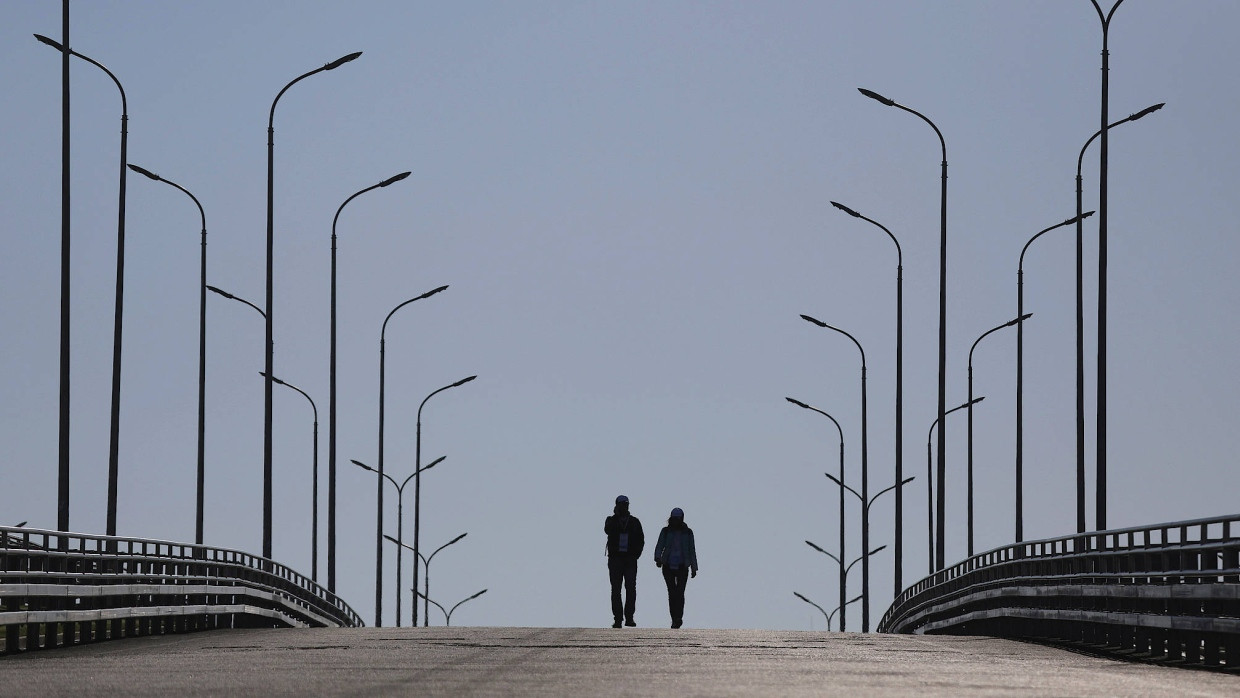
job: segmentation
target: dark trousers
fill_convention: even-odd
[[[675,570],[664,565],[663,570],[663,575],[668,591],[669,609],[672,621],[678,626],[682,622],[685,600],[685,589],[689,576],[689,567],[682,567]]]
[[[611,602],[614,621],[619,622],[623,619],[633,620],[635,610],[636,590],[637,560],[626,556],[608,557],[608,566],[611,588]],[[623,607],[621,603],[621,585],[623,581],[626,593]]]

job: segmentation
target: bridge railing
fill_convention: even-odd
[[[882,632],[966,634],[1020,637],[1093,646],[1097,649],[1170,660],[1224,666],[1240,666],[1240,525],[1240,514],[1087,533],[1008,545],[976,555],[925,578],[904,590],[894,601],[877,628]]]
[[[4,652],[139,635],[229,627],[360,627],[365,624],[347,603],[312,580],[277,562],[236,550],[158,540],[0,527],[0,623],[4,636]]]

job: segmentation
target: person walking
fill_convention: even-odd
[[[668,592],[669,607],[672,629],[682,628],[685,599],[685,588],[689,577],[696,577],[698,570],[694,533],[684,522],[684,514],[682,509],[678,507],[672,510],[667,525],[660,532],[654,553],[655,565],[661,568]]]
[[[644,533],[639,519],[630,514],[628,496],[620,495],[616,498],[613,515],[605,518],[604,531],[607,536],[606,550],[611,588],[611,602],[613,617],[613,628],[620,628],[622,621],[629,627],[636,627],[634,617],[635,611],[637,562],[644,548]],[[625,600],[621,606],[621,583],[625,586]]]

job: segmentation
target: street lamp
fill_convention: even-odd
[[[840,612],[846,606],[861,600],[863,596],[859,595],[837,607],[829,614],[819,605],[798,592],[794,591],[794,596],[811,605],[818,609],[827,620],[827,630],[831,631],[831,624],[834,617],[835,613]],[[843,626],[841,626],[841,632],[844,632]],[[841,612],[841,620],[844,618]]]
[[[413,590],[417,595],[419,558],[420,510],[420,480],[421,462],[420,458],[421,446],[421,418],[422,410],[427,402],[438,393],[466,384],[476,379],[476,374],[435,390],[425,397],[419,406],[417,414],[415,446],[415,476],[414,549],[415,553],[414,560]],[[413,626],[416,627],[418,615],[416,598],[414,598],[413,609]],[[425,606],[427,615],[430,607]]]
[[[894,490],[899,491],[901,487],[913,481],[916,477],[910,477],[906,478],[897,484],[890,486],[880,491],[868,500],[863,499],[861,494],[851,487],[847,485],[840,479],[838,479],[828,473],[824,473],[825,476],[840,487],[841,495],[846,490],[856,496],[862,505],[863,515],[863,526],[868,526],[868,515],[871,505],[883,494],[889,491]],[[866,597],[865,605],[869,605],[868,592],[868,588],[862,592]],[[868,537],[863,527],[863,537],[868,539]]]
[[[973,393],[973,353],[979,343],[987,336],[1001,329],[1015,325],[1031,317],[1033,313],[1029,313],[991,329],[981,335],[973,344],[969,352],[968,369],[968,391],[970,403],[968,409],[968,449],[967,482],[968,523],[967,554],[972,557],[974,549],[974,508],[973,465],[973,411],[972,407]]]
[[[845,566],[843,562],[844,557],[833,554],[807,539],[805,543],[815,550],[829,557],[837,562],[842,570],[841,577],[846,585],[847,574],[857,562],[862,562],[863,574],[869,557],[886,548],[886,544],[861,555]],[[865,616],[864,608],[869,604],[868,590],[863,590],[861,596],[864,600],[862,604],[863,610],[863,619]],[[843,617],[841,614],[841,632],[844,628]],[[863,632],[868,632],[868,630],[863,630]]]
[[[935,540],[934,532],[936,528],[935,520],[933,464],[931,442],[936,428],[942,420],[936,418],[932,423],[928,431],[927,448],[927,505],[928,527],[928,574],[932,575],[936,569]],[[940,463],[939,474],[939,497],[940,507],[938,513],[939,526],[943,525],[943,513],[942,504],[944,500],[943,485],[943,478],[945,470]],[[982,402],[986,398],[982,396],[945,411],[944,416],[953,412],[969,407],[973,404]],[[938,558],[942,558],[941,541]]]
[[[862,94],[887,106],[895,107],[919,117],[933,129],[940,141],[942,156],[941,168],[940,233],[939,312],[937,412],[938,419],[942,420],[945,415],[946,375],[946,306],[947,244],[947,172],[948,168],[945,141],[941,131],[929,118],[918,112],[870,90],[858,88]],[[945,439],[943,430],[940,430],[937,445],[937,453],[941,469],[945,460]],[[937,533],[940,555],[945,531],[939,529]],[[940,568],[945,564],[940,558],[937,563]]]
[[[1076,376],[1077,400],[1077,531],[1082,532],[1086,531],[1085,496],[1085,413],[1084,401],[1083,274],[1083,225],[1079,219],[1076,226],[1076,274],[1077,372]],[[1095,132],[1083,145],[1078,156],[1076,180],[1076,215],[1081,216],[1083,211],[1082,174],[1083,158],[1088,147],[1093,141],[1108,130],[1124,123],[1137,120],[1162,108],[1166,103],[1160,103],[1146,108]],[[1101,481],[1105,482],[1105,469],[1100,466],[1099,471],[1103,476]],[[1100,495],[1099,499],[1105,506],[1105,497]],[[1104,34],[1107,25],[1104,20]],[[1101,524],[1097,530],[1104,530]]]
[[[332,70],[359,57],[362,52],[354,52],[299,76],[284,86],[273,100],[269,114],[267,150],[267,209],[266,256],[265,349],[264,425],[263,556],[270,559],[272,555],[272,498],[273,494],[272,471],[272,385],[274,344],[273,333],[273,297],[274,217],[274,114],[277,103],[284,93],[296,83],[317,73]],[[334,531],[329,531],[328,550],[328,591],[335,591]]]
[[[445,625],[450,627],[450,619],[453,612],[463,604],[480,596],[486,593],[489,589],[484,589],[456,603],[451,609],[445,610],[441,604],[430,599],[424,593],[417,592],[419,596],[426,600],[427,602],[436,606],[445,614]]]
[[[1102,30],[1101,77],[1099,202],[1098,299],[1097,374],[1096,501],[1097,531],[1106,530],[1106,451],[1107,369],[1106,365],[1107,345],[1107,293],[1108,235],[1108,177],[1109,63],[1108,37],[1110,21],[1123,0],[1116,0],[1108,13],[1104,13],[1097,0],[1091,0],[1100,21]]]
[[[207,240],[205,213],[199,200],[189,191],[177,183],[165,179],[137,165],[128,164],[128,168],[153,180],[165,183],[185,193],[195,204],[200,212],[201,224],[201,241],[199,298],[200,302],[199,325],[198,417],[197,434],[196,533],[195,543],[203,544],[205,462],[205,414],[206,298]]]
[[[423,564],[423,585],[428,595],[429,591],[429,569],[430,563],[438,552],[458,542],[468,535],[463,533],[453,539],[442,545],[433,552],[429,557],[419,556],[422,560]],[[401,547],[412,551],[412,547],[402,543],[388,535],[384,537]]]
[[[337,302],[337,273],[337,238],[336,227],[341,212],[348,203],[362,194],[377,188],[385,187],[409,176],[410,172],[406,171],[363,189],[350,196],[340,205],[333,219],[331,237],[330,287],[330,337],[329,366],[329,414],[328,493],[328,552],[329,586],[334,592],[335,569],[336,493],[336,373],[337,359],[336,354]],[[377,563],[381,565],[381,546],[380,544]]]
[[[376,473],[379,477],[380,485],[385,480],[392,484],[397,490],[398,500],[398,537],[395,542],[399,545],[396,569],[396,587],[397,591],[396,610],[396,625],[400,628],[401,602],[402,591],[400,592],[402,572],[402,566],[401,547],[408,547],[403,545],[403,490],[406,485],[423,471],[431,469],[447,457],[442,456],[423,467],[419,467],[399,484],[392,477],[356,460],[351,460],[352,463],[365,470]],[[413,606],[416,614],[417,603],[415,598]],[[413,624],[416,628],[416,617]]]
[[[785,397],[787,401],[802,408],[816,412],[830,419],[837,429],[840,443],[839,450],[839,481],[844,481],[844,438],[841,426],[833,416],[822,410],[790,397]],[[845,502],[844,493],[841,488],[839,499],[839,548],[841,556],[845,555]],[[841,566],[840,583],[840,603],[844,606],[845,596],[845,580],[842,567]],[[845,619],[841,614],[841,630],[845,630]]]
[[[1025,244],[1020,254],[1018,268],[1017,360],[1016,409],[1016,443],[1015,486],[1016,490],[1015,519],[1015,537],[1017,543],[1023,541],[1023,320],[1023,262],[1025,254],[1031,244],[1042,235],[1057,228],[1073,224],[1093,215],[1094,211],[1089,211],[1046,228],[1033,235]]]
[[[903,371],[902,272],[902,250],[898,240],[891,231],[881,224],[840,203],[832,201],[831,205],[852,216],[866,221],[883,230],[895,245],[897,254],[897,280],[896,293],[897,301],[896,324],[896,386],[895,409],[895,480],[900,481],[903,477],[902,459],[903,383],[902,379]],[[895,505],[894,564],[894,595],[898,596],[902,589],[902,565],[903,557],[902,530],[903,495],[901,490],[897,490]]]
[[[849,338],[857,347],[861,356],[861,432],[862,492],[864,500],[868,499],[868,460],[866,366],[864,349],[855,337],[843,330],[806,315],[802,314],[803,319],[820,327],[833,330]],[[868,600],[863,605],[863,632],[869,632],[869,610],[868,606],[869,590],[869,567],[868,556],[863,556],[862,570],[863,582],[863,592]],[[869,550],[869,538],[868,511],[862,510],[862,550]]]
[[[445,290],[449,287],[445,285],[403,302],[390,311],[382,324],[380,346],[378,445],[378,472],[381,476],[385,472],[384,467],[385,366],[385,336],[387,323],[397,311],[415,301],[423,299]],[[383,553],[382,549],[384,500],[383,495],[382,478],[377,481],[376,598],[376,627],[382,627],[382,583]],[[398,583],[397,589],[398,597],[401,592]]]
[[[106,533],[111,536],[116,535],[117,499],[119,468],[118,457],[119,451],[120,382],[121,378],[125,246],[126,183],[127,179],[127,99],[122,85],[115,75],[101,63],[70,48],[67,52],[101,69],[115,84],[119,92],[122,104],[120,150],[118,216],[113,349],[108,479]],[[34,34],[38,41],[64,53],[67,49],[59,43],[43,35]]]
[[[299,393],[306,398],[312,408],[313,419],[312,448],[313,457],[312,462],[312,527],[311,545],[312,553],[312,580],[317,581],[318,557],[318,457],[318,425],[317,406],[311,397],[302,389],[273,376],[272,381],[277,384],[285,386]]]

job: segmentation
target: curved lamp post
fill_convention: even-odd
[[[329,403],[328,501],[328,548],[329,586],[334,592],[336,509],[336,394],[337,301],[337,236],[336,229],[340,213],[349,202],[362,194],[377,188],[385,187],[409,176],[410,172],[403,172],[359,191],[348,197],[337,210],[333,219],[331,237],[330,292]],[[381,565],[381,545],[377,545],[378,564]],[[379,489],[380,499],[382,494],[380,485]]]
[[[206,300],[207,247],[207,237],[205,213],[199,200],[188,190],[176,183],[161,177],[137,165],[127,164],[128,168],[153,180],[165,183],[179,190],[188,196],[199,209],[201,221],[201,242],[199,298],[200,302],[199,325],[199,347],[197,453],[196,510],[195,543],[203,544],[204,511],[205,457],[205,404]]]
[[[855,337],[843,330],[806,315],[802,314],[803,319],[817,326],[835,331],[849,338],[857,347],[861,356],[861,432],[862,492],[864,500],[868,500],[868,462],[866,365],[864,349]],[[863,632],[869,632],[869,610],[868,606],[869,590],[869,568],[868,555],[863,555],[862,559],[863,593],[868,601],[862,605],[863,618],[862,625]],[[869,550],[869,532],[868,511],[862,510],[862,550]]]
[[[835,613],[840,612],[846,606],[861,600],[863,596],[859,595],[837,607],[829,614],[819,605],[798,592],[794,591],[794,596],[818,609],[823,615],[827,622],[827,630],[831,631],[831,624],[834,617]],[[841,626],[841,632],[845,632],[843,626]],[[844,615],[841,612],[841,621]]]
[[[419,554],[423,564],[423,586],[427,594],[429,593],[429,569],[430,563],[437,554],[444,549],[458,542],[468,535],[463,533],[453,539],[442,545],[438,548],[428,557],[424,557]],[[401,547],[412,551],[412,547],[402,543],[388,535],[384,537]]]
[[[906,478],[899,483],[888,487],[880,491],[868,500],[863,499],[861,494],[851,487],[847,485],[841,480],[833,476],[828,473],[824,473],[825,476],[840,487],[841,495],[846,490],[856,496],[862,507],[864,525],[868,526],[869,516],[869,509],[878,498],[883,494],[894,489],[898,492],[901,487],[913,481],[916,477],[910,477]],[[869,605],[868,589],[864,589],[863,593],[866,597],[865,605]]]
[[[895,408],[895,480],[900,482],[903,478],[902,456],[903,452],[902,438],[903,430],[903,384],[902,377],[903,373],[902,268],[902,250],[899,241],[889,229],[877,222],[840,203],[832,201],[832,206],[852,216],[868,222],[885,232],[894,244],[897,252],[897,278],[896,293],[897,301],[896,324],[896,385]],[[902,531],[903,493],[899,488],[896,492],[894,532],[894,596],[898,596],[903,589],[902,582],[902,568],[903,556]]]
[[[300,75],[282,88],[272,102],[269,115],[267,150],[267,218],[266,241],[265,362],[264,412],[263,499],[263,556],[270,559],[272,555],[272,386],[274,342],[273,337],[273,296],[274,216],[274,114],[278,101],[288,89],[298,82],[317,73],[332,70],[359,57],[362,52],[355,52]],[[329,530],[328,548],[328,590],[335,592],[334,530]]]
[[[420,524],[420,479],[421,463],[420,459],[421,445],[421,418],[422,410],[427,402],[438,393],[461,386],[474,380],[478,377],[473,375],[433,391],[423,399],[418,409],[417,416],[415,446],[415,480],[414,531],[414,559],[413,590],[418,596],[418,572],[420,552],[419,544]],[[413,604],[413,626],[416,627],[418,615],[416,597]],[[430,607],[425,606],[427,615]],[[424,625],[428,622],[424,620]]]
[[[423,471],[431,469],[447,457],[441,456],[425,466],[418,468],[399,484],[392,477],[373,468],[357,460],[350,460],[353,464],[367,471],[377,473],[380,486],[385,480],[395,487],[398,495],[398,538],[393,540],[399,545],[396,569],[396,626],[400,628],[401,620],[401,581],[403,568],[401,554],[401,548],[409,547],[403,544],[403,490],[406,485]],[[416,599],[414,599],[414,608],[416,613]]]
[[[272,381],[277,384],[290,388],[305,397],[312,408],[313,419],[312,448],[312,529],[311,543],[312,559],[312,580],[317,581],[318,557],[318,458],[318,423],[317,406],[311,397],[302,389],[273,376]]]
[[[429,297],[447,289],[448,285],[444,285],[398,304],[385,318],[381,328],[379,372],[378,472],[381,476],[385,472],[384,465],[385,371],[385,336],[387,323],[397,311],[415,301]],[[376,599],[376,627],[382,627],[382,584],[383,554],[382,550],[384,501],[382,483],[382,477],[377,482]],[[398,599],[401,592],[398,581],[397,591]]]
[[[942,155],[941,170],[940,233],[939,306],[938,368],[937,410],[938,419],[942,420],[945,415],[946,375],[946,306],[947,246],[947,173],[948,167],[945,141],[941,131],[931,120],[921,113],[870,90],[858,88],[860,93],[887,106],[895,107],[918,117],[932,128],[940,141]],[[943,430],[940,430],[937,443],[937,453],[941,469],[945,460],[945,441]],[[940,555],[945,531],[939,530],[937,533]],[[944,565],[944,560],[938,559],[937,566],[941,569]]]
[[[969,352],[968,369],[968,396],[970,400],[968,410],[968,451],[967,474],[967,502],[968,506],[967,525],[967,553],[970,558],[974,554],[974,505],[973,468],[973,411],[972,407],[973,393],[973,353],[979,343],[987,336],[1001,329],[1012,326],[1031,317],[1033,313],[1029,313],[991,329],[981,335],[973,344]]]
[[[934,501],[934,473],[931,444],[936,426],[940,425],[940,419],[936,418],[932,423],[928,431],[927,446],[927,504],[928,526],[928,575],[932,575],[936,571],[935,539],[936,521]],[[942,480],[945,470],[940,463],[939,474],[939,498],[940,506],[938,512],[939,525],[942,525],[943,515],[942,503],[945,499]],[[973,404],[982,402],[986,398],[982,396],[945,411],[944,415],[963,409],[968,408]],[[940,542],[940,553],[938,558],[942,558]]]
[[[827,412],[790,397],[785,397],[787,401],[795,405],[822,415],[828,418],[835,426],[839,435],[839,481],[844,482],[844,438],[842,429],[837,420]],[[841,557],[845,555],[845,502],[844,493],[841,488],[839,496],[839,548]],[[840,567],[840,602],[841,606],[845,605],[845,576],[843,566]],[[841,631],[845,630],[845,618],[841,614]]]
[[[433,604],[441,610],[445,616],[445,625],[450,627],[450,619],[453,612],[463,604],[480,596],[486,593],[489,589],[484,589],[458,602],[450,609],[445,610],[441,604],[432,600],[421,592],[417,592],[419,596],[426,600],[428,603]]]
[[[1084,404],[1083,271],[1083,226],[1081,220],[1076,223],[1076,304],[1077,371],[1076,375],[1077,423],[1077,532],[1086,531],[1085,494],[1085,408]],[[1082,217],[1083,210],[1082,165],[1086,149],[1097,138],[1116,126],[1139,119],[1162,108],[1166,103],[1159,103],[1146,108],[1095,132],[1084,144],[1079,152],[1076,176],[1076,215]],[[1107,23],[1104,19],[1104,38]],[[1096,530],[1103,530],[1102,525]]]
[[[120,394],[121,380],[125,249],[125,232],[127,161],[127,101],[124,89],[117,77],[101,63],[70,48],[67,52],[101,69],[115,84],[119,92],[122,104],[120,153],[116,272],[114,310],[114,325],[108,479],[106,533],[111,536],[116,535],[118,478]],[[34,34],[37,40],[63,53],[66,49],[61,44],[45,36]]]
[[[815,550],[829,557],[840,565],[842,572],[842,579],[846,581],[847,575],[851,568],[859,562],[863,562],[863,571],[866,566],[866,561],[872,556],[886,547],[885,545],[881,546],[859,556],[845,566],[842,557],[833,554],[810,541],[806,540],[805,543]],[[863,610],[868,603],[868,590],[864,590],[860,596],[864,599],[862,606]],[[843,615],[841,615],[841,631],[844,627],[843,622]]]
[[[1046,228],[1033,235],[1024,245],[1020,254],[1018,268],[1017,354],[1016,415],[1015,511],[1015,534],[1016,542],[1023,542],[1023,320],[1023,262],[1025,254],[1032,243],[1044,234],[1055,229],[1076,223],[1094,214],[1092,210]]]

